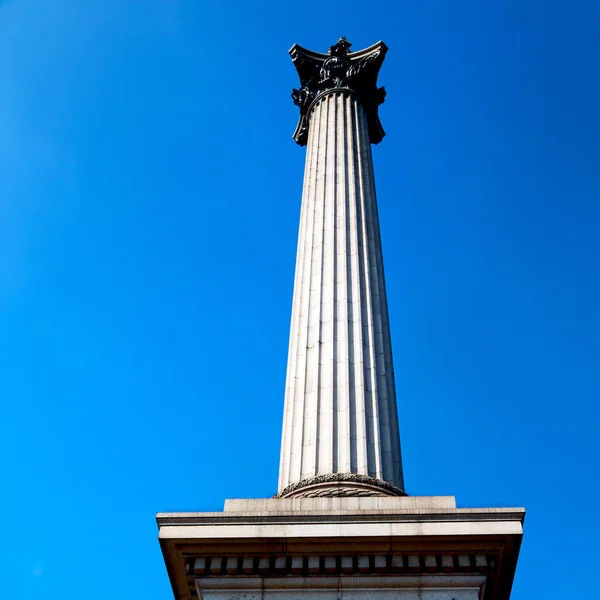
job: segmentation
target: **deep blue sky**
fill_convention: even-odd
[[[357,2],[229,2],[198,0],[16,0],[0,3],[0,453],[2,532],[0,598],[163,600],[172,596],[156,537],[154,514],[164,510],[220,510],[225,497],[268,497],[276,491],[288,335],[304,153],[291,139],[298,113],[288,94],[298,82],[287,51],[294,42],[323,52],[343,34],[359,49],[382,39],[391,47],[379,79],[389,93],[380,113],[388,137],[374,150],[395,359],[407,491],[414,495],[454,494],[460,506],[526,506],[526,532],[512,598],[563,599],[593,583],[597,552],[600,329],[600,77],[599,6],[598,2],[503,1]]]

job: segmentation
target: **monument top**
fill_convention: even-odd
[[[300,108],[300,118],[293,137],[301,147],[307,144],[309,116],[315,101],[325,93],[336,92],[354,93],[363,106],[367,117],[369,137],[371,142],[377,144],[382,140],[385,134],[378,116],[378,106],[383,103],[386,93],[384,87],[377,88],[377,77],[388,47],[381,41],[358,52],[348,52],[352,44],[342,36],[337,43],[330,47],[326,55],[308,50],[296,44],[289,51],[300,79],[300,88],[292,91],[293,102]]]

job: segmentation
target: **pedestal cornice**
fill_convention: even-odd
[[[222,513],[182,513],[157,515],[160,541],[176,600],[212,599],[226,600],[240,596],[236,590],[265,590],[264,600],[282,598],[276,590],[287,590],[284,597],[296,600],[317,589],[348,590],[337,597],[368,598],[354,593],[363,590],[394,592],[389,598],[413,598],[417,591],[423,592],[423,598],[448,598],[426,590],[465,591],[451,596],[484,600],[508,600],[520,547],[524,510],[517,508],[487,509],[457,509],[453,497],[398,497],[360,498],[341,498],[228,500]]]

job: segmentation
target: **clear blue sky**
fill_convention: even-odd
[[[407,491],[414,495],[455,495],[460,506],[526,506],[526,532],[512,598],[563,599],[595,581],[599,507],[598,462],[600,335],[600,55],[598,2],[534,1],[314,2],[228,2],[200,0],[14,0],[0,3],[0,457],[2,532],[0,598],[164,600],[172,595],[158,545],[154,514],[164,510],[220,510],[225,497],[268,497],[276,491],[288,335],[304,153],[291,139],[298,114],[289,94],[298,81],[287,51],[294,42],[323,52],[343,34],[359,49],[381,39],[391,47],[379,79],[389,93],[380,113],[388,136],[374,151],[393,338]]]

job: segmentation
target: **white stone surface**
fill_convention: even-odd
[[[399,598],[406,600],[478,600],[485,584],[485,577],[478,575],[420,575],[418,576],[386,577],[358,577],[348,576],[332,577],[250,578],[196,578],[197,596],[205,600],[392,600]]]
[[[456,501],[454,496],[413,496],[399,497],[388,496],[384,497],[353,497],[291,498],[243,499],[225,499],[224,512],[261,513],[276,512],[274,513],[319,512],[332,513],[354,511],[375,511],[412,512],[419,510],[456,509]]]
[[[251,524],[239,524],[223,526],[219,524],[193,525],[175,527],[163,526],[160,532],[160,539],[175,539],[180,537],[194,539],[212,538],[227,539],[249,539],[270,537],[299,539],[319,537],[326,538],[355,537],[382,537],[391,536],[400,537],[435,536],[449,537],[456,536],[515,535],[522,535],[522,524],[517,521],[480,520],[476,521],[467,520],[461,521],[423,521],[408,520],[387,523],[369,522],[366,528],[367,523],[351,522],[335,523]],[[211,564],[211,571],[215,568]]]
[[[161,539],[244,539],[291,538],[295,539],[357,537],[364,539],[393,536],[406,537],[434,536],[445,538],[460,536],[520,535],[525,512],[523,508],[455,508],[452,497],[441,497],[442,502],[436,503],[436,497],[406,498],[383,497],[379,498],[325,498],[284,500],[274,499],[235,501],[248,503],[246,511],[228,510],[217,513],[164,513],[157,515]],[[459,557],[459,564],[466,567],[469,560],[468,556]],[[408,501],[416,501],[411,506]],[[211,563],[211,571],[216,566]]]
[[[341,92],[324,96],[313,108],[308,139],[292,313],[279,479],[279,490],[313,476],[335,473],[356,473],[382,479],[403,489],[403,482],[394,377],[380,235],[370,142],[363,109],[352,96]]]

